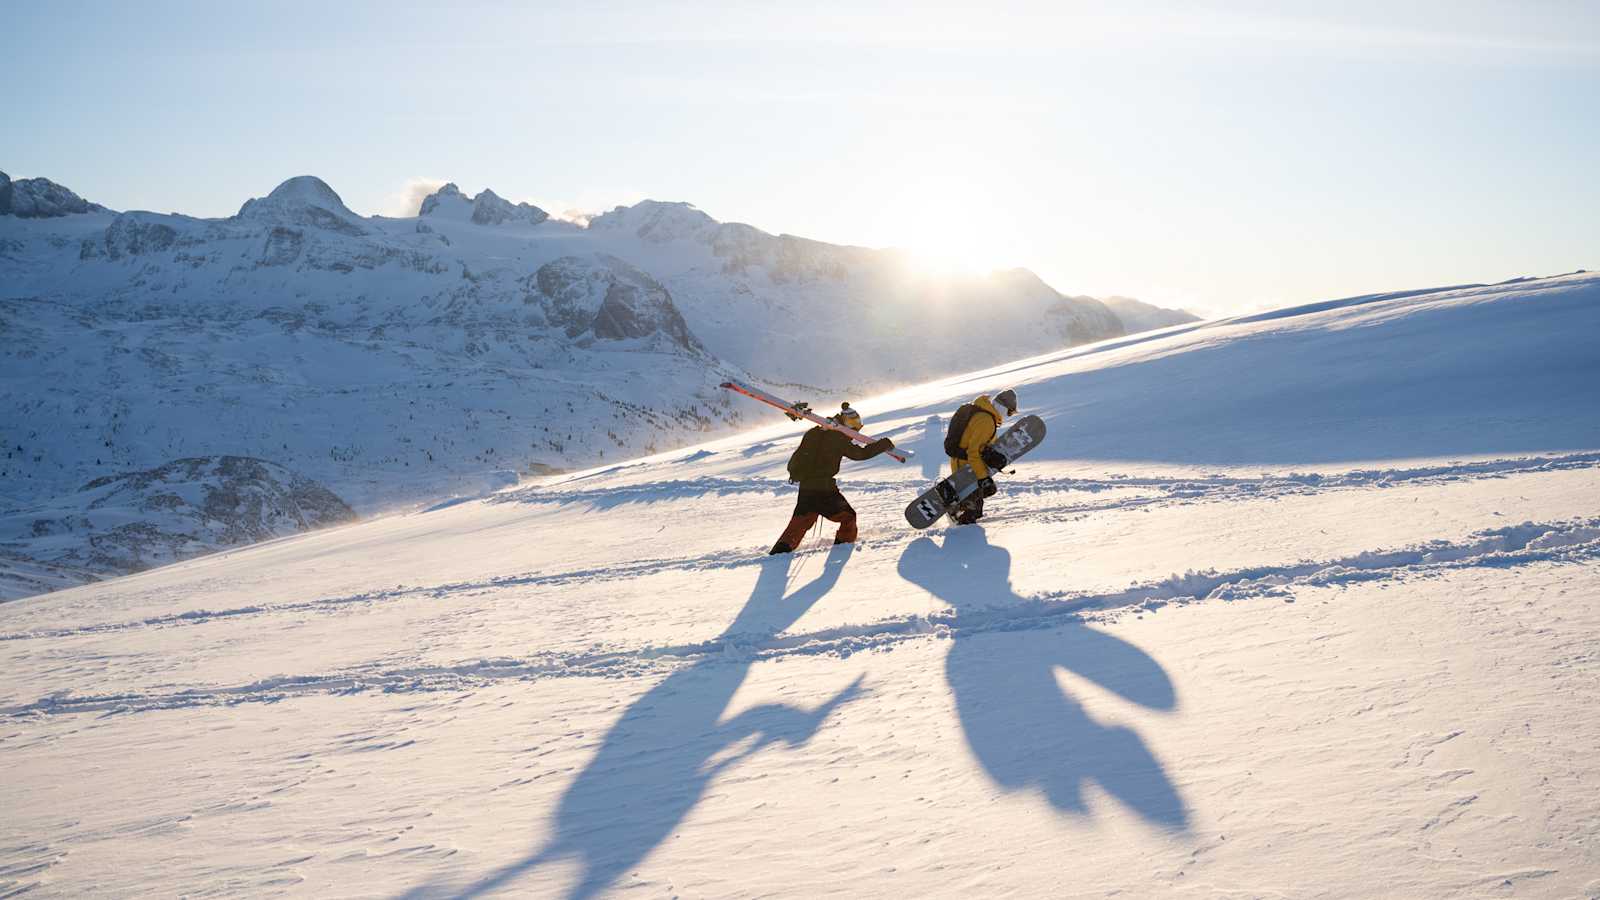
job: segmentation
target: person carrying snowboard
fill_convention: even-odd
[[[968,404],[963,404],[952,417],[944,447],[950,458],[952,475],[963,466],[971,466],[978,477],[980,489],[976,497],[963,503],[955,518],[956,524],[973,524],[983,516],[983,500],[997,492],[990,470],[1003,468],[1009,460],[989,446],[996,438],[999,425],[1007,415],[1015,415],[1019,407],[1015,391],[1008,388],[996,394],[993,399],[986,395],[981,395]]]
[[[817,425],[806,432],[788,463],[790,481],[798,484],[798,498],[790,521],[768,555],[794,552],[820,515],[838,524],[834,544],[853,543],[857,536],[856,513],[839,490],[835,479],[843,457],[858,461],[870,459],[895,447],[890,438],[880,438],[865,447],[859,446],[842,433]],[[846,403],[830,420],[858,431],[863,427],[860,415]]]

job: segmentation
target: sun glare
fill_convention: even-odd
[[[985,247],[970,234],[964,239],[954,236],[930,235],[922,239],[914,239],[902,248],[912,266],[918,273],[936,277],[967,276],[984,275],[996,269],[1009,267],[1000,262],[1001,257],[997,250]]]
[[[1003,213],[997,214],[981,205],[974,203],[924,208],[911,205],[898,211],[900,215],[880,226],[892,246],[901,250],[917,273],[938,277],[983,275],[993,271],[1027,264],[1017,260],[1018,250],[1008,228],[994,224],[1006,220]]]
[[[1008,226],[1008,211],[994,207],[994,196],[985,186],[926,171],[899,177],[878,207],[880,212],[873,226],[881,245],[900,249],[916,274],[932,277],[971,276],[1027,264],[1019,259],[1014,230]],[[933,169],[944,172],[973,171],[952,160]]]

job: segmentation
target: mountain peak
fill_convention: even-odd
[[[238,213],[239,218],[274,221],[302,225],[354,235],[366,234],[366,229],[356,223],[362,218],[346,207],[337,193],[326,182],[315,176],[303,175],[289,178],[276,187],[267,197],[247,200]]]
[[[338,194],[323,180],[315,176],[302,175],[289,178],[276,187],[269,195],[267,199],[288,203],[317,205],[336,210],[348,212]]]
[[[422,201],[418,215],[423,216],[430,216],[439,212],[441,207],[447,204],[458,202],[465,203],[470,202],[455,183],[451,182],[445,184],[437,190],[430,194]]]
[[[104,211],[103,207],[88,202],[69,189],[46,178],[19,179],[14,181],[4,173],[0,171],[0,215],[13,215],[20,218],[52,218],[75,214]]]
[[[637,237],[652,243],[663,243],[702,235],[719,225],[718,221],[688,202],[657,201],[646,199],[631,207],[619,206],[594,218],[590,223],[590,229],[632,231]]]
[[[510,221],[521,221],[530,224],[537,224],[548,219],[548,213],[541,209],[525,202],[514,205],[486,188],[475,197],[473,203],[472,222],[482,225],[498,225]]]
[[[547,212],[527,202],[513,204],[486,188],[470,199],[454,182],[444,185],[424,199],[419,210],[419,216],[468,220],[477,225],[499,225],[511,222],[538,224],[550,218]]]

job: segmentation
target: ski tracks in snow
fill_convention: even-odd
[[[1333,473],[1293,472],[1246,477],[1222,475],[1157,477],[1143,476],[1005,478],[1002,485],[1006,494],[1046,495],[1067,492],[1099,493],[1134,490],[1141,496],[1108,498],[1097,501],[1076,501],[1045,507],[1044,513],[1073,513],[1112,510],[1163,503],[1232,500],[1310,494],[1328,490],[1399,486],[1405,484],[1440,484],[1467,480],[1600,467],[1600,452],[1571,453],[1382,469],[1364,469]],[[581,504],[605,509],[636,503],[651,504],[711,495],[770,494],[788,497],[793,487],[783,480],[772,478],[707,478],[600,487],[530,487],[493,495],[487,502],[566,505]],[[903,480],[853,481],[848,488],[852,496],[892,495],[897,498],[910,498],[921,488],[921,483],[909,484]]]
[[[1163,505],[1221,502],[1314,494],[1322,492],[1443,483],[1600,467],[1600,451],[1404,468],[1359,470],[1333,474],[1291,473],[1250,478],[1222,476],[1168,478],[1148,477],[1052,478],[1007,481],[1006,492],[1040,498],[1029,510],[988,516],[992,524],[1017,518],[1046,523],[1069,521],[1090,513],[1119,511]],[[65,628],[0,633],[0,641],[44,639],[162,627],[180,627],[242,617],[295,613],[339,613],[350,607],[413,599],[438,599],[517,587],[552,587],[605,580],[625,580],[656,573],[708,571],[756,566],[761,558],[755,549],[714,552],[693,557],[655,558],[561,571],[540,571],[423,586],[401,584],[389,589],[283,603],[250,605],[221,609],[201,609],[122,622],[97,623]],[[636,502],[665,502],[719,494],[782,493],[787,503],[788,484],[775,480],[700,479],[696,480],[573,490],[528,489],[496,495],[486,502],[585,504],[605,508]],[[909,489],[901,482],[866,482],[850,486],[851,495],[899,500]],[[909,544],[919,533],[908,533],[899,538],[866,538],[860,543],[872,547]],[[1084,494],[1111,494],[1101,499],[1079,499]]]
[[[274,702],[305,694],[341,695],[377,691],[392,693],[466,691],[500,681],[566,677],[626,677],[644,675],[720,658],[743,664],[800,655],[845,657],[860,652],[889,650],[902,642],[1110,621],[1175,605],[1274,598],[1293,603],[1296,588],[1334,586],[1378,580],[1430,577],[1447,571],[1477,567],[1506,568],[1539,563],[1586,563],[1600,558],[1600,517],[1542,523],[1530,522],[1482,531],[1460,541],[1437,540],[1399,548],[1370,550],[1338,558],[1175,575],[1108,593],[1054,592],[1034,595],[1012,605],[966,607],[805,632],[744,636],[736,633],[703,642],[574,653],[537,653],[525,657],[481,659],[456,665],[388,668],[364,665],[330,673],[282,676],[239,685],[206,687],[172,691],[95,694],[57,693],[32,703],[0,709],[0,717],[17,718],[68,713],[109,714],[254,702]],[[7,640],[31,640],[116,629],[196,624],[212,618],[288,609],[297,610],[414,595],[445,596],[456,590],[476,590],[511,584],[555,584],[589,577],[584,571],[405,590],[398,594],[361,595],[219,613],[191,613],[124,624],[4,636]],[[754,565],[748,558],[722,555],[677,563],[705,567]],[[619,567],[637,575],[668,563],[640,563]],[[611,577],[624,577],[614,568],[600,571]]]

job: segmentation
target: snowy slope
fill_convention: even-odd
[[[794,557],[761,556],[789,514],[781,465],[798,432],[788,423],[503,492],[488,499],[288,538],[0,607],[0,809],[0,889],[77,896],[156,894],[371,896],[887,896],[1592,897],[1600,895],[1600,713],[1600,399],[1600,276],[1581,275],[1502,286],[1360,298],[1105,342],[858,401],[869,423],[926,458],[849,465],[844,487],[863,516],[863,542],[834,551],[821,539]],[[1005,480],[983,526],[910,532],[899,511],[938,466],[936,414],[1006,384],[1051,425],[1050,439]]]
[[[75,493],[20,509],[0,512],[0,602],[103,577],[134,572],[215,551],[356,520],[353,511],[329,490],[280,466],[258,459],[226,457],[181,459],[147,471],[123,473],[94,480]]]

